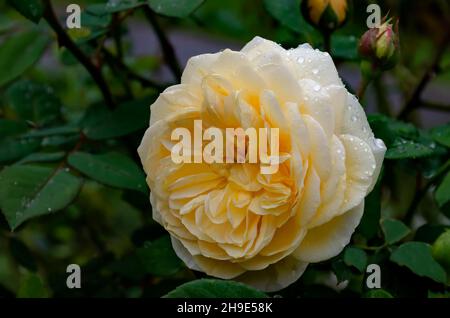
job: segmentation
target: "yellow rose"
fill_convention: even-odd
[[[303,14],[308,21],[313,25],[328,30],[333,30],[341,26],[346,22],[349,8],[348,0],[304,0],[302,3],[302,10]]]
[[[214,54],[206,54],[193,57],[187,63],[180,84],[166,89],[151,107],[150,125],[138,150],[149,184],[154,218],[170,233],[175,251],[188,267],[220,278],[237,280],[267,291],[277,291],[296,281],[304,271],[308,263],[320,262],[335,256],[347,245],[363,214],[364,198],[372,189],[379,173],[386,148],[381,140],[375,139],[358,100],[346,90],[328,53],[318,51],[305,44],[291,50],[285,50],[276,43],[256,37],[239,52],[227,50]],[[270,175],[261,174],[258,164],[242,163],[174,163],[170,153],[174,144],[170,133],[179,126],[193,131],[194,120],[202,120],[204,126],[224,128],[229,127],[279,127],[279,148],[281,160],[278,171]]]

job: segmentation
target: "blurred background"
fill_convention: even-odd
[[[0,1],[0,169],[4,169],[0,179],[0,297],[77,297],[160,297],[183,283],[204,276],[186,269],[173,253],[164,230],[152,220],[147,188],[135,150],[148,123],[148,106],[164,88],[179,81],[180,73],[189,58],[199,54],[216,52],[227,48],[238,50],[255,36],[267,38],[289,49],[306,42],[322,50],[325,44],[321,31],[308,23],[300,11],[300,1],[282,0],[218,0],[166,1],[136,5],[137,1],[76,1],[82,9],[82,28],[69,30],[65,27],[66,7],[75,1],[53,0],[54,17],[45,12],[43,18],[32,8],[34,1]],[[445,0],[387,0],[383,1],[353,1],[345,24],[331,35],[331,53],[339,72],[349,91],[356,93],[361,82],[360,58],[358,54],[358,42],[367,29],[367,4],[377,3],[384,14],[399,21],[399,58],[394,68],[384,72],[371,82],[361,102],[368,114],[381,114],[385,117],[371,117],[375,132],[395,133],[407,140],[413,130],[415,146],[432,133],[433,129],[450,123],[450,50],[448,46],[450,25],[450,3]],[[436,203],[434,192],[448,169],[448,128],[445,129],[446,142],[434,144],[424,142],[425,152],[408,156],[392,154],[385,167],[383,184],[369,205],[378,214],[370,229],[357,232],[354,242],[368,257],[388,262],[386,290],[397,297],[420,296],[448,293],[448,288],[426,275],[417,276],[389,259],[390,250],[373,248],[384,244],[386,234],[380,226],[379,216],[402,220],[409,232],[400,238],[432,244],[450,223],[442,208],[448,209],[448,189]],[[364,273],[342,255],[330,263],[313,265],[298,283],[279,293],[283,296],[310,297],[359,297],[365,293]],[[83,289],[66,288],[66,266],[72,263],[82,265]],[[33,191],[41,189],[50,207],[29,210],[23,200],[34,203]],[[62,177],[56,188],[49,188],[46,182],[55,175]],[[389,122],[389,131],[383,125],[398,117],[404,121],[400,126]],[[36,184],[15,190],[14,185],[23,181]],[[88,155],[106,156],[114,151],[118,156],[92,158]],[[61,189],[65,189],[66,197],[52,195]],[[131,172],[126,176],[120,175],[120,168]],[[58,23],[62,28],[58,34],[53,24]],[[119,171],[118,176],[107,175],[112,171]],[[78,156],[71,155],[78,150],[84,151]],[[35,165],[44,169],[35,172]]]

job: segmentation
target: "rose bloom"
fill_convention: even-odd
[[[363,110],[356,97],[347,92],[329,55],[304,44],[295,49],[286,50],[274,42],[256,37],[239,52],[229,50],[192,57],[184,70],[180,84],[167,88],[151,107],[150,125],[138,150],[151,192],[150,199],[153,209],[153,218],[170,233],[174,250],[189,268],[223,279],[234,279],[266,291],[274,291],[284,288],[298,279],[310,263],[322,262],[339,254],[348,243],[363,214],[365,196],[372,190],[379,174],[386,148],[382,141],[374,138]],[[280,165],[276,174],[261,175],[259,163],[173,163],[170,150],[176,143],[171,138],[171,132],[178,127],[184,127],[193,132],[193,120],[202,120],[204,129],[208,127],[279,128]]]

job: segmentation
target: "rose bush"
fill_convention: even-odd
[[[150,125],[138,150],[149,184],[154,218],[170,232],[174,249],[188,267],[216,277],[241,281],[267,291],[279,290],[298,279],[309,263],[319,262],[335,256],[349,243],[351,235],[362,217],[365,197],[372,189],[378,177],[386,148],[381,140],[375,139],[359,101],[346,90],[328,53],[315,50],[308,45],[303,45],[287,51],[275,43],[257,36],[239,52],[229,50],[192,57],[188,62],[179,85],[172,86],[165,90],[151,107]],[[205,127],[276,127],[280,129],[280,152],[282,158],[278,172],[273,175],[263,175],[256,164],[175,164],[171,159],[171,133],[174,128],[183,127],[193,130],[193,121],[202,119]]]

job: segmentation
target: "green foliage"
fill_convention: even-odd
[[[25,17],[35,23],[39,22],[43,14],[44,10],[42,3],[40,0],[7,0],[8,4],[12,6]]]
[[[449,217],[450,217],[450,172],[448,173],[447,173],[443,180],[439,185],[436,191],[435,192],[435,198],[437,203],[444,213]]]
[[[188,16],[202,4],[206,0],[147,0],[148,5],[157,13],[163,15],[171,17],[183,18]]]
[[[447,147],[450,147],[450,123],[446,125],[440,126],[432,129],[431,132],[432,138],[437,142]]]
[[[381,289],[374,289],[369,291],[363,296],[366,298],[393,298],[393,297],[390,293],[385,290]]]
[[[386,219],[382,220],[381,225],[384,235],[385,239],[385,242],[390,245],[396,243],[401,240],[405,237],[411,232],[409,228],[403,223],[400,221],[392,219]]]
[[[52,123],[59,117],[60,103],[59,99],[54,93],[51,87],[45,85],[29,82],[31,81],[19,81],[14,84],[8,89],[7,94],[9,105],[16,118],[23,120],[32,122],[38,126],[44,126]]]
[[[355,36],[351,35],[336,35],[331,38],[331,45],[332,55],[336,57],[341,58],[348,60],[356,60],[358,57],[357,47],[358,45],[358,40]]]
[[[170,238],[169,236],[165,236],[152,242],[146,242],[142,248],[138,249],[137,254],[140,260],[143,265],[145,271],[150,274],[157,276],[169,276],[174,274],[178,272],[183,266],[183,264],[179,258],[178,258],[173,250]]]
[[[0,206],[11,228],[15,229],[24,222],[29,219],[38,216],[55,212],[65,207],[72,201],[79,191],[81,184],[81,180],[65,170],[58,167],[51,168],[27,165],[5,167],[0,174]]]
[[[148,121],[150,109],[150,101],[155,98],[152,96],[143,99],[122,104],[115,111],[110,111],[104,108],[97,108],[87,113],[82,123],[83,129],[83,133],[89,138],[95,140],[100,140],[119,137],[138,131],[148,126]]]
[[[17,296],[19,298],[45,298],[49,297],[48,291],[43,284],[39,276],[32,274],[28,274],[23,280],[18,291]]]
[[[146,187],[145,176],[141,169],[128,157],[118,153],[109,153],[96,155],[80,152],[75,152],[68,157],[68,163],[73,167],[89,177],[104,184],[115,187],[140,191],[146,193]]]
[[[361,272],[364,272],[366,268],[367,264],[367,255],[364,250],[352,247],[348,247],[350,248],[346,248],[344,254],[343,259],[346,265],[355,267],[357,269]]]
[[[9,38],[0,44],[0,87],[15,79],[16,78],[26,71],[37,62],[43,53],[48,43],[48,39],[46,35],[33,31],[29,31]],[[10,62],[14,60],[14,64]]]
[[[249,287],[241,283],[231,281],[227,281],[211,279],[202,279],[194,281],[181,285],[174,290],[168,293],[165,297],[170,298],[245,298],[263,298],[267,297],[265,294],[255,289]]]
[[[20,139],[20,140],[13,138],[9,138],[4,140],[0,141],[0,163],[7,163],[21,158],[31,153],[39,148],[40,144],[40,140],[36,139]]]
[[[403,244],[392,252],[390,259],[394,262],[401,266],[406,266],[417,275],[427,277],[437,282],[445,284],[447,281],[446,274],[443,268],[432,257],[431,247],[427,244],[420,242],[408,242]]]

